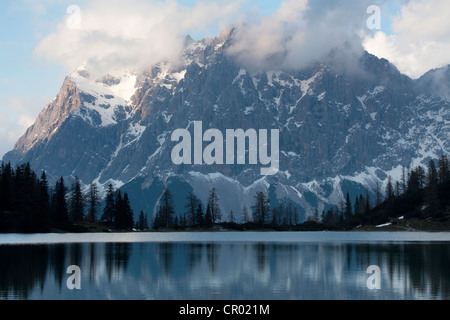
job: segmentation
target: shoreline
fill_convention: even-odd
[[[418,233],[422,232],[439,233],[443,233],[450,232],[450,220],[441,221],[434,219],[403,218],[401,219],[392,219],[387,223],[379,225],[362,225],[351,228],[327,228],[324,224],[309,221],[298,225],[280,226],[275,227],[268,225],[263,227],[250,223],[245,224],[227,223],[222,223],[216,224],[210,227],[193,227],[163,228],[143,230],[131,229],[114,229],[100,222],[84,222],[68,226],[64,228],[49,228],[44,231],[30,232],[17,232],[13,230],[9,232],[0,233],[0,236],[14,234],[18,235],[51,234],[106,234],[137,234],[148,233],[152,234],[179,233],[228,233],[232,232],[239,233],[249,233],[253,232],[260,233],[277,233],[281,234],[289,232],[301,233],[310,232],[335,232],[339,233],[348,232],[369,232]]]
[[[277,233],[281,234],[286,233],[322,233],[326,232],[331,233],[450,233],[450,228],[444,226],[437,228],[431,228],[428,226],[421,228],[415,228],[408,226],[390,224],[385,226],[377,226],[373,225],[359,226],[352,229],[345,230],[343,229],[333,230],[329,229],[311,230],[306,229],[298,230],[294,228],[277,229],[269,228],[240,229],[236,228],[228,228],[224,227],[205,229],[197,229],[191,228],[183,229],[131,230],[115,230],[111,229],[107,230],[100,230],[66,231],[57,229],[47,232],[31,232],[27,233],[11,232],[0,233],[0,237],[3,235],[38,235],[57,234],[61,235],[68,234],[148,234],[155,234],[198,233]]]
[[[396,232],[386,231],[382,232],[366,231],[338,231],[282,232],[267,231],[265,232],[253,231],[241,232],[240,231],[226,231],[204,232],[133,232],[111,233],[61,233],[39,234],[6,234],[0,235],[0,246],[17,245],[40,245],[110,243],[151,243],[160,244],[183,243],[199,243],[208,244],[215,243],[220,244],[231,243],[268,244],[287,244],[291,245],[302,244],[341,244],[345,243],[362,244],[403,243],[446,243],[450,244],[450,232],[432,232],[428,231],[406,232]]]

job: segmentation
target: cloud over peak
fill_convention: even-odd
[[[79,15],[79,20],[76,25],[75,15],[69,14],[58,26],[56,32],[45,37],[35,49],[35,54],[63,65],[71,72],[81,65],[86,65],[102,74],[109,73],[116,71],[120,72],[124,69],[145,67],[162,60],[175,59],[182,49],[184,38],[187,33],[208,28],[212,25],[224,25],[240,14],[240,1],[217,1],[213,2],[199,1],[195,7],[186,7],[172,0],[163,2],[154,0],[149,1],[129,0],[125,6],[123,1],[115,0],[93,0],[87,8],[80,8]]]
[[[278,11],[271,16],[262,18],[258,23],[244,24],[239,28],[234,43],[229,52],[245,65],[256,70],[300,68],[324,57],[333,49],[341,46],[347,42],[356,42],[361,43],[361,36],[364,32],[366,10],[368,1],[346,1],[346,6],[340,1],[327,2],[323,1],[291,0],[284,1]]]
[[[237,27],[228,53],[248,68],[257,71],[272,69],[302,67],[328,54],[330,50],[347,42],[362,45],[369,52],[391,61],[402,72],[412,77],[418,77],[430,69],[450,63],[447,53],[450,49],[450,22],[446,14],[450,9],[450,0],[404,0],[398,14],[392,18],[391,28],[393,33],[381,31],[375,32],[367,29],[366,22],[369,17],[367,8],[377,2],[383,9],[382,15],[393,14],[385,11],[384,0],[288,0],[280,1],[279,7],[270,15],[261,15],[256,11],[243,10],[252,0],[219,0],[215,1],[197,0],[193,6],[182,5],[177,0],[130,0],[125,4],[118,0],[91,0],[86,7],[82,7],[77,20],[73,14],[66,15],[54,32],[43,38],[35,50],[36,54],[66,67],[69,72],[84,64],[101,74],[121,72],[125,69],[145,68],[163,60],[176,60],[181,52],[185,36],[191,33],[210,34],[211,30],[220,30],[232,25]]]

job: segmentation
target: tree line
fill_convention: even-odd
[[[212,188],[210,191],[205,211],[203,204],[200,200],[194,193],[190,192],[186,198],[185,211],[182,215],[176,215],[174,208],[172,194],[168,188],[166,188],[161,196],[154,220],[153,227],[155,229],[166,228],[184,228],[189,227],[198,228],[209,227],[222,221],[222,213],[219,204],[219,198],[216,189]]]
[[[29,163],[23,164],[13,169],[10,163],[2,163],[0,169],[0,232],[17,232],[21,233],[42,232],[49,232],[53,230],[58,230],[75,232],[80,231],[87,231],[86,226],[92,223],[100,222],[108,228],[128,230],[135,228],[142,230],[148,229],[148,222],[147,217],[142,211],[137,222],[133,222],[133,214],[127,193],[122,194],[120,190],[114,190],[113,186],[109,185],[106,196],[103,212],[100,217],[101,199],[99,189],[96,183],[91,183],[87,191],[83,192],[80,180],[76,177],[70,188],[66,186],[66,183],[62,177],[58,179],[53,187],[49,186],[48,180],[45,170],[41,173],[40,177],[32,170]]]
[[[351,229],[360,225],[374,225],[384,223],[393,218],[401,216],[423,219],[428,218],[447,221],[450,216],[450,174],[448,157],[444,154],[437,162],[430,160],[427,169],[420,166],[412,169],[404,168],[400,179],[396,182],[389,176],[384,192],[377,183],[373,197],[367,192],[351,201],[349,192],[340,204],[321,212],[316,208],[313,215],[301,224],[297,207],[289,201],[272,206],[266,192],[257,192],[250,208],[243,206],[239,222],[233,211],[229,212],[227,221],[223,221],[218,192],[215,188],[211,189],[205,206],[199,198],[192,192],[187,195],[183,213],[175,213],[173,196],[169,188],[165,189],[158,202],[156,213],[153,222],[153,229],[166,229],[207,228],[217,225],[243,230],[250,229],[271,228],[277,230],[336,230]],[[100,223],[108,229],[125,230],[149,230],[148,216],[141,211],[138,220],[134,221],[128,193],[117,190],[110,184],[107,189],[102,213],[100,211],[101,200],[97,183],[91,183],[87,191],[83,193],[80,181],[77,177],[69,189],[61,176],[53,188],[49,186],[45,170],[39,177],[31,170],[29,162],[14,169],[8,164],[2,163],[0,170],[0,232],[48,232],[53,229],[68,231],[86,231],[80,226],[92,223]]]
[[[450,217],[450,180],[449,161],[447,155],[442,155],[436,164],[435,160],[430,160],[427,168],[420,166],[412,169],[403,168],[400,180],[394,181],[389,175],[384,192],[377,182],[374,194],[372,197],[368,190],[351,201],[348,191],[345,198],[339,204],[321,212],[316,208],[313,214],[301,223],[297,207],[290,201],[282,202],[275,206],[271,206],[268,195],[263,192],[257,192],[250,210],[244,206],[241,213],[241,220],[237,221],[233,212],[229,213],[227,221],[222,221],[222,214],[219,207],[219,198],[215,188],[211,188],[205,211],[202,203],[191,191],[186,199],[185,212],[179,216],[175,214],[172,196],[169,189],[165,190],[160,202],[154,222],[154,228],[173,228],[177,229],[210,227],[214,224],[240,229],[252,229],[269,228],[277,230],[347,230],[364,225],[375,225],[387,222],[392,218],[400,217],[425,219],[430,218],[446,222]]]
[[[271,227],[282,225],[296,225],[299,221],[299,217],[296,206],[291,202],[281,203],[275,208],[271,208],[268,195],[264,192],[256,192],[253,203],[249,210],[245,205],[242,209],[240,221],[237,219],[234,212],[230,211],[226,220],[223,219],[223,215],[219,205],[220,199],[217,191],[214,187],[210,189],[208,198],[206,202],[206,209],[202,202],[193,192],[189,192],[185,200],[185,211],[180,214],[175,213],[173,197],[171,192],[167,187],[160,198],[153,224],[153,229],[199,229],[210,228],[215,225],[220,225],[227,227],[241,229],[247,229]]]
[[[447,155],[441,155],[436,166],[435,160],[430,160],[427,167],[418,166],[412,169],[403,167],[400,180],[394,181],[389,175],[384,192],[382,191],[380,185],[376,184],[374,199],[366,192],[365,196],[360,195],[352,202],[348,192],[345,200],[338,206],[320,214],[316,210],[311,220],[321,224],[328,229],[350,229],[362,225],[377,225],[385,223],[392,219],[402,216],[406,218],[433,219],[442,222],[448,221],[450,217],[450,180],[449,161]]]

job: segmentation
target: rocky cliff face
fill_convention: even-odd
[[[442,86],[437,89],[435,74],[446,73],[438,70],[415,81],[403,75],[390,63],[364,52],[354,57],[344,47],[331,53],[322,61],[303,69],[253,73],[238,64],[226,52],[232,38],[197,41],[187,38],[184,53],[177,62],[162,62],[144,71],[130,72],[119,77],[107,76],[100,79],[90,79],[89,70],[79,69],[66,79],[59,94],[41,113],[35,123],[17,143],[15,148],[3,160],[18,163],[29,161],[35,170],[45,169],[53,179],[62,176],[69,179],[77,176],[86,184],[95,181],[103,185],[111,183],[130,192],[135,211],[143,209],[153,211],[163,188],[167,185],[174,191],[178,210],[182,210],[185,194],[192,190],[205,202],[210,186],[218,189],[225,218],[230,210],[239,215],[243,205],[251,206],[255,191],[268,191],[273,204],[288,199],[294,201],[305,217],[315,209],[337,204],[348,190],[354,196],[374,187],[376,182],[384,183],[389,175],[399,180],[402,166],[415,166],[450,150],[449,104]],[[176,143],[170,140],[173,130],[184,128],[193,133],[193,121],[203,121],[203,131],[213,127],[225,133],[226,129],[280,129],[280,170],[275,176],[260,176],[260,165],[173,165],[171,152]]]

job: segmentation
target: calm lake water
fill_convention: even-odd
[[[198,233],[60,234],[36,235],[0,235],[0,299],[69,300],[84,299],[102,300],[106,299],[199,300],[241,300],[364,299],[390,300],[405,299],[450,299],[450,233],[368,232],[240,232]],[[71,275],[66,269],[73,264],[80,268],[80,290],[68,289],[67,281]],[[378,266],[380,289],[370,290],[366,284],[371,274],[367,273],[367,268],[373,265]]]

